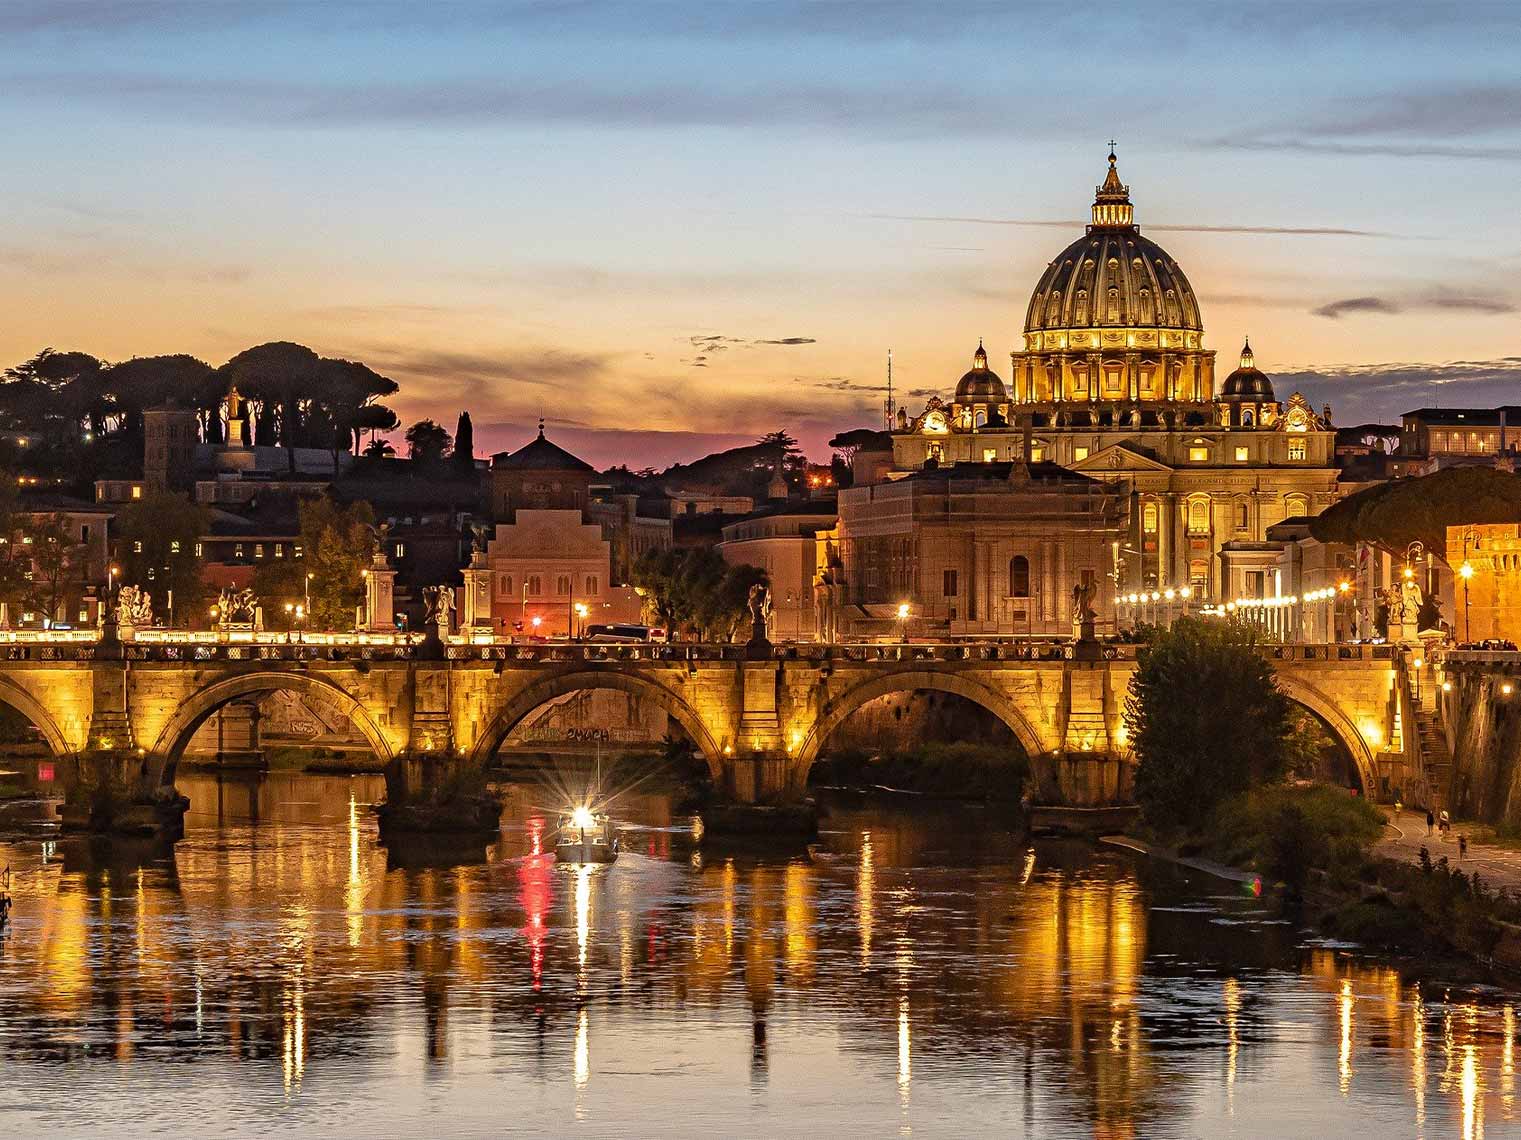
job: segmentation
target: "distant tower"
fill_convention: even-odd
[[[886,398],[884,402],[884,429],[889,431],[893,429],[895,406],[893,388],[892,363],[892,351],[889,347],[887,355],[887,387]]]
[[[199,423],[195,411],[171,405],[164,405],[144,410],[144,482],[149,491],[183,491],[193,488],[195,476],[195,457],[199,436]]]

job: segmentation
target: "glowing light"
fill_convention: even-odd
[[[1507,681],[1502,683],[1500,687],[1500,691],[1502,695],[1507,696],[1511,695],[1514,689],[1513,684]]]
[[[1474,568],[1466,559],[1460,566],[1458,572],[1461,578],[1466,581],[1471,579],[1474,575]]]
[[[583,805],[575,807],[570,817],[571,826],[581,830],[590,830],[596,827],[596,819],[589,807]]]
[[[904,602],[899,604],[896,611],[898,620],[903,621],[909,619],[911,612],[911,608],[909,603]]]
[[[1338,1059],[1338,1080],[1339,1090],[1344,1098],[1348,1093],[1353,1072],[1352,1060],[1354,1027],[1353,1012],[1354,1000],[1350,978],[1342,980],[1338,1001],[1340,1037]]]
[[[1337,584],[1337,592],[1345,593],[1350,590],[1350,582],[1342,581]]]
[[[1185,586],[1179,589],[1179,594],[1184,600],[1191,598],[1193,592],[1191,587]]]
[[[1449,680],[1444,680],[1441,684],[1442,692],[1452,692],[1452,682]]]
[[[1423,668],[1425,663],[1423,658],[1418,657],[1414,659],[1413,664],[1416,669]]]
[[[1365,722],[1362,727],[1362,733],[1366,741],[1372,746],[1376,747],[1381,743],[1383,736],[1381,728],[1372,722]]]

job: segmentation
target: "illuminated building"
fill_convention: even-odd
[[[900,409],[892,436],[893,462],[887,482],[915,471],[972,464],[1051,463],[1119,487],[1130,505],[1118,559],[1103,567],[1119,591],[1189,586],[1202,601],[1224,596],[1217,554],[1230,541],[1263,541],[1267,528],[1286,518],[1317,514],[1338,497],[1329,410],[1318,415],[1300,393],[1280,402],[1247,343],[1236,368],[1216,390],[1214,353],[1204,346],[1204,328],[1198,299],[1178,263],[1136,227],[1128,188],[1120,182],[1113,153],[1092,208],[1092,224],[1050,263],[1032,292],[1007,386],[991,367],[981,344],[949,401],[933,396],[916,417]],[[986,554],[968,551],[968,572],[988,564]],[[968,547],[981,547],[981,536],[966,531]],[[842,495],[842,526],[849,495]]]

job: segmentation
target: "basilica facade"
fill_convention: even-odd
[[[892,457],[877,482],[917,481],[929,472],[952,482],[983,472],[1010,472],[1010,495],[1028,498],[1049,464],[1102,485],[1124,505],[1117,522],[1106,508],[1063,538],[1048,511],[1021,527],[1019,511],[1004,512],[1004,526],[936,536],[935,555],[921,565],[915,533],[897,536],[891,589],[867,585],[888,576],[868,557],[905,517],[895,497],[866,485],[842,493],[837,538],[848,595],[864,615],[892,602],[892,589],[953,632],[1057,632],[1066,620],[1066,597],[1078,580],[1098,583],[1105,603],[1137,591],[1184,591],[1195,606],[1224,598],[1230,588],[1219,554],[1228,543],[1261,542],[1268,528],[1286,519],[1318,514],[1338,496],[1330,408],[1317,412],[1298,392],[1281,402],[1247,342],[1234,369],[1217,385],[1215,352],[1207,347],[1202,312],[1193,288],[1178,262],[1136,226],[1129,188],[1121,182],[1112,151],[1106,177],[1096,191],[1090,226],[1048,264],[1029,297],[1005,382],[979,343],[969,369],[944,397],[931,397],[916,416],[900,408],[890,430]],[[1047,570],[1016,600],[1000,585],[980,582],[1014,560]],[[949,604],[940,585],[951,581],[990,600],[967,626],[968,606]],[[977,479],[984,494],[1004,479]]]

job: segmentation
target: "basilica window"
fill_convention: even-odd
[[[979,408],[973,413],[972,420],[973,426],[979,428],[985,425],[987,417],[986,411]]]
[[[1208,462],[1210,455],[1208,446],[1190,446],[1188,453],[1189,462]]]
[[[1237,529],[1243,531],[1248,530],[1250,526],[1249,517],[1249,506],[1245,503],[1239,503],[1237,506],[1237,516],[1236,525]]]
[[[1203,560],[1192,560],[1189,565],[1190,584],[1195,592],[1203,592],[1208,586],[1208,563]]]
[[[1301,439],[1289,439],[1287,447],[1287,458],[1291,461],[1302,461],[1306,459],[1307,452],[1305,440]]]
[[[955,569],[947,569],[943,571],[943,593],[945,597],[956,597],[958,594],[958,571]]]
[[[1062,295],[1059,290],[1050,295],[1047,312],[1047,326],[1054,326],[1060,324],[1060,318]]]
[[[1139,323],[1150,324],[1154,322],[1152,295],[1150,289],[1141,289],[1139,296]]]
[[[990,463],[996,461],[996,449],[990,448],[985,448],[982,453],[984,462]]]
[[[1080,290],[1076,296],[1076,312],[1075,323],[1079,325],[1087,324],[1089,319],[1089,298],[1086,290]]]
[[[1158,528],[1158,511],[1157,504],[1153,502],[1147,502],[1143,508],[1143,532],[1149,535],[1156,533]]]
[[[1076,446],[1074,449],[1074,461],[1079,462],[1088,458],[1091,450],[1085,446]]]
[[[1106,319],[1111,322],[1116,322],[1120,320],[1119,290],[1111,286],[1107,292]]]
[[[1234,450],[1234,457],[1236,462],[1243,463],[1249,461],[1249,449],[1245,446],[1237,446]]]
[[[1179,319],[1178,306],[1176,295],[1173,290],[1167,290],[1165,297],[1165,306],[1167,321],[1169,325],[1176,325],[1180,323]]]
[[[1241,414],[1241,425],[1245,427],[1250,427],[1254,425],[1254,413],[1249,409],[1244,409]]]
[[[1188,530],[1191,535],[1207,534],[1210,528],[1209,513],[1209,503],[1207,499],[1200,498],[1191,500],[1188,505]]]
[[[1302,517],[1309,515],[1309,503],[1306,496],[1290,494],[1285,500],[1286,517]]]
[[[1028,557],[1021,555],[1017,555],[1010,559],[1008,572],[1009,584],[1009,595],[1015,597],[1028,597],[1030,593],[1030,571]]]
[[[1031,451],[1031,462],[1043,462],[1045,459],[1045,454],[1046,450],[1044,444],[1033,444]]]

